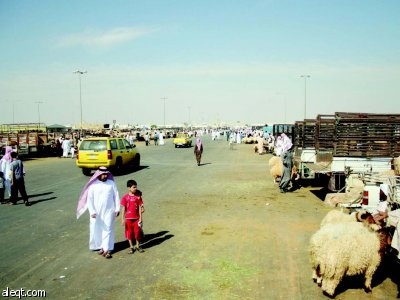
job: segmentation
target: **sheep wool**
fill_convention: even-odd
[[[361,274],[365,275],[365,288],[370,291],[372,278],[381,261],[381,246],[379,236],[376,232],[371,231],[360,222],[348,222],[344,223],[336,223],[326,224],[321,228],[311,237],[309,249],[310,258],[313,270],[313,278],[319,285],[322,284],[322,290],[333,297],[336,288],[339,284],[344,276],[351,276]]]
[[[270,171],[272,178],[273,176],[274,182],[275,183],[277,183],[277,179],[282,177],[283,170],[283,166],[279,165],[273,165],[275,166],[271,167]]]
[[[270,168],[274,165],[277,164],[282,163],[282,161],[281,157],[277,156],[273,156],[269,159],[268,164]]]
[[[282,177],[283,169],[283,164],[281,158],[276,156],[273,156],[269,161],[270,174],[274,180],[275,184],[276,183],[278,178]]]
[[[335,223],[354,222],[361,221],[357,219],[357,213],[348,214],[338,210],[330,210],[322,220],[320,225],[320,229],[321,228],[327,224]]]

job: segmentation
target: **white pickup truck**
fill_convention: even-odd
[[[365,184],[363,192],[363,196],[361,206],[361,208],[371,212],[376,209],[380,201],[380,184],[384,183],[388,184],[389,188],[388,203],[392,208],[400,205],[400,176],[389,175],[375,174],[365,174],[363,180]]]
[[[316,150],[311,148],[302,150],[300,156],[295,163],[298,167],[302,179],[315,179],[318,174],[330,174],[330,181],[328,188],[333,191],[339,190],[344,186],[346,174],[357,174],[380,173],[390,171],[392,168],[392,157],[338,157],[332,156],[332,154],[326,153],[322,155],[318,155]]]

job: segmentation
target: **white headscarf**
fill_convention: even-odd
[[[77,213],[77,220],[87,209],[87,202],[88,190],[91,184],[97,180],[100,175],[104,174],[108,174],[108,179],[115,181],[113,176],[108,170],[106,167],[99,167],[99,168],[90,179],[86,185],[84,187],[81,193],[78,203],[77,210],[76,215]]]
[[[282,152],[285,152],[292,148],[293,145],[292,142],[288,136],[284,133],[281,134],[281,135],[283,142],[282,148]]]

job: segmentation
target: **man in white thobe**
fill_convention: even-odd
[[[63,140],[62,145],[63,153],[62,157],[68,157],[69,155],[69,154],[71,147],[71,142],[69,138],[67,138]]]
[[[5,153],[1,160],[0,161],[0,171],[3,172],[5,189],[7,190],[8,197],[10,198],[11,196],[11,173],[10,168],[12,160],[11,155],[13,151],[12,147],[10,146],[6,146],[5,149]]]
[[[114,226],[115,218],[119,215],[120,209],[120,200],[118,191],[112,175],[105,167],[100,167],[95,173],[89,181],[82,192],[80,200],[78,204],[77,215],[78,217],[84,212],[87,206],[90,217],[90,229],[89,248],[92,250],[99,250],[99,254],[100,254],[107,258],[111,258],[111,253],[114,249]]]
[[[159,134],[159,145],[164,145],[165,144],[164,139],[164,135],[161,131]]]

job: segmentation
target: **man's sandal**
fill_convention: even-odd
[[[136,248],[134,249],[140,253],[146,252],[140,247],[135,247]]]
[[[131,247],[128,253],[131,254],[133,254],[135,252],[135,248],[133,247]]]
[[[104,250],[102,249],[98,251],[99,256],[100,255],[104,255]]]
[[[108,259],[112,258],[112,256],[110,252],[106,252],[104,256],[104,257]]]

